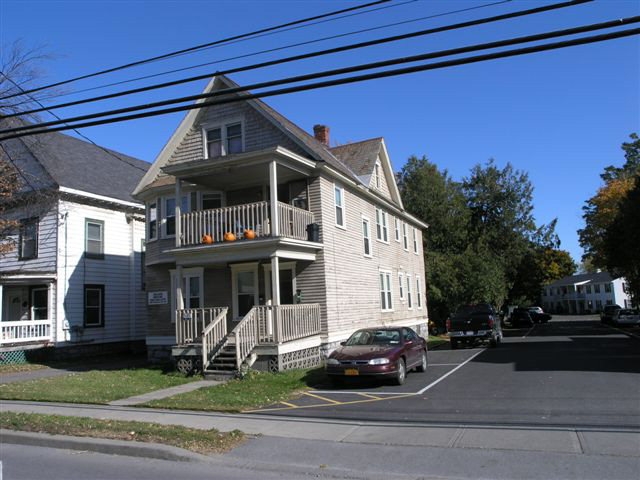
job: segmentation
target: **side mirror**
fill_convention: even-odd
[[[342,346],[346,346],[346,341],[342,341],[344,342],[340,342],[341,347]]]

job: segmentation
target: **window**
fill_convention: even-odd
[[[335,212],[335,217],[336,225],[341,227],[345,227],[344,208],[344,189],[335,185],[334,190]]]
[[[371,257],[372,253],[371,252],[370,228],[370,227],[368,218],[362,217],[362,224],[363,246],[363,251],[365,256]]]
[[[377,239],[386,243],[388,243],[388,220],[387,213],[380,209],[376,208],[376,229]]]
[[[46,287],[38,287],[32,289],[31,294],[31,320],[48,320],[48,303],[49,289]]]
[[[104,285],[85,285],[84,290],[84,327],[102,327],[104,324]]]
[[[215,158],[236,153],[240,153],[243,151],[242,130],[242,125],[240,121],[222,126],[208,129],[205,130],[206,146],[206,152],[207,158]]]
[[[203,281],[203,267],[195,267],[193,268],[185,268],[182,272],[182,284],[181,286],[182,300],[183,309],[198,308],[204,306],[203,295],[204,286]],[[177,294],[177,270],[170,270],[171,284],[171,311],[174,312],[178,309]],[[175,322],[175,315],[172,314],[172,322]]]
[[[400,222],[398,218],[395,218],[395,240],[398,242],[400,242]]]
[[[612,290],[611,285],[612,284],[606,283],[608,284],[604,284],[604,289],[605,293],[611,293]]]
[[[175,209],[176,205],[175,201],[175,197],[168,197],[164,199],[163,209],[164,223],[164,235],[167,237],[175,235]],[[185,195],[181,197],[181,213],[187,213],[189,210],[189,197]]]
[[[376,188],[380,189],[381,187],[380,167],[380,165],[381,164],[377,163],[375,165],[375,182]]]
[[[381,308],[382,311],[392,311],[392,301],[391,278],[391,272],[387,272],[379,271],[380,288]]]
[[[404,291],[404,276],[403,272],[398,274],[399,292],[399,297],[401,301],[404,301],[404,296],[405,298]]]
[[[414,253],[418,254],[418,244],[417,237],[418,237],[416,228],[413,228],[413,243]]]
[[[38,237],[38,218],[33,218],[24,220],[20,221],[19,238],[19,260],[25,260],[37,258],[38,253],[37,249]]]
[[[602,308],[602,301],[600,300],[596,300],[596,308],[599,312]]]
[[[411,276],[407,274],[406,277],[406,287],[407,293],[406,291],[407,299],[407,305],[408,309],[412,309],[413,308],[412,297],[412,291]]]
[[[595,284],[594,287],[594,293],[600,293],[600,286],[599,284]]]
[[[421,285],[420,278],[416,276],[416,296],[417,308],[420,309],[422,308],[422,298]]]
[[[148,205],[147,214],[147,222],[148,226],[147,239],[149,240],[153,240],[157,239],[157,221],[158,215],[157,208],[157,204],[154,200],[154,202]]]
[[[100,259],[104,259],[104,221],[85,219],[85,256],[89,258]]]
[[[408,250],[408,239],[407,224],[405,223],[402,224],[403,240],[403,246],[405,250]]]
[[[591,294],[591,285],[587,285],[586,288],[586,292],[587,294]]]
[[[219,192],[203,192],[201,195],[201,209],[204,210],[216,209],[222,207],[222,194]]]

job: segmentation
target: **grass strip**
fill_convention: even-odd
[[[24,363],[22,364],[8,364],[0,365],[0,375],[5,374],[10,374],[23,372],[27,372],[37,370],[41,370],[47,368],[47,365],[28,363]]]
[[[323,367],[309,370],[293,370],[277,373],[271,373],[250,371],[243,379],[235,379],[220,385],[189,392],[164,399],[152,401],[142,406],[158,408],[231,412],[235,413],[272,404],[292,398],[303,391],[308,390],[321,383],[325,377]]]
[[[142,394],[191,382],[198,379],[194,377],[187,378],[175,372],[165,373],[159,368],[135,368],[115,370],[93,370],[85,372],[70,373],[66,375],[19,382],[2,384],[0,378],[0,399],[9,400],[43,401],[77,403],[105,404],[112,401]]]
[[[171,425],[165,425],[142,422],[94,419],[86,417],[75,417],[55,415],[33,414],[10,412],[0,412],[0,428],[12,430],[82,437],[89,437],[105,439],[159,443],[180,448],[205,455],[226,452],[241,444],[245,439],[244,433],[238,430],[224,433],[215,429],[203,430]]]

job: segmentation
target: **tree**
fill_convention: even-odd
[[[7,218],[6,212],[10,207],[15,194],[20,188],[20,184],[17,170],[11,166],[6,158],[4,158],[4,151],[0,148],[0,257],[11,251],[15,248],[15,240],[12,235],[18,227],[19,223],[16,219]]]
[[[635,177],[640,174],[640,140],[634,132],[630,137],[631,141],[622,144],[622,148],[625,153],[625,162],[622,167],[608,166],[601,175],[604,185],[588,200],[583,208],[584,213],[585,227],[578,231],[580,243],[585,252],[583,259],[589,258],[594,267],[607,268],[607,256],[604,241],[607,232],[617,215],[621,203],[634,186]]]

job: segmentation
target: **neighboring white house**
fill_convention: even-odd
[[[405,212],[383,138],[334,147],[329,146],[329,128],[317,124],[311,136],[260,100],[246,99],[239,93],[235,102],[196,109],[187,114],[133,194],[147,205],[147,282],[150,320],[146,346],[152,358],[163,358],[176,343],[185,349],[173,349],[174,357],[201,349],[205,369],[224,369],[223,356],[234,369],[244,363],[274,370],[317,365],[324,355],[361,326],[413,326],[420,334],[427,336],[427,311],[422,231],[427,225]],[[212,79],[205,92],[219,92],[238,86],[223,75]]]
[[[542,291],[542,299],[543,309],[550,312],[571,314],[594,313],[600,312],[607,305],[618,305],[625,308],[632,306],[631,298],[627,292],[626,284],[624,278],[614,278],[607,272],[596,272],[565,277],[544,287]]]
[[[0,258],[0,349],[5,352],[48,346],[63,347],[91,346],[144,340],[146,333],[147,318],[144,285],[144,206],[132,198],[130,193],[149,167],[147,163],[66,135],[55,133],[0,142],[0,158],[20,170],[21,189],[9,201],[5,217],[20,222],[12,236],[15,246],[14,250]]]

